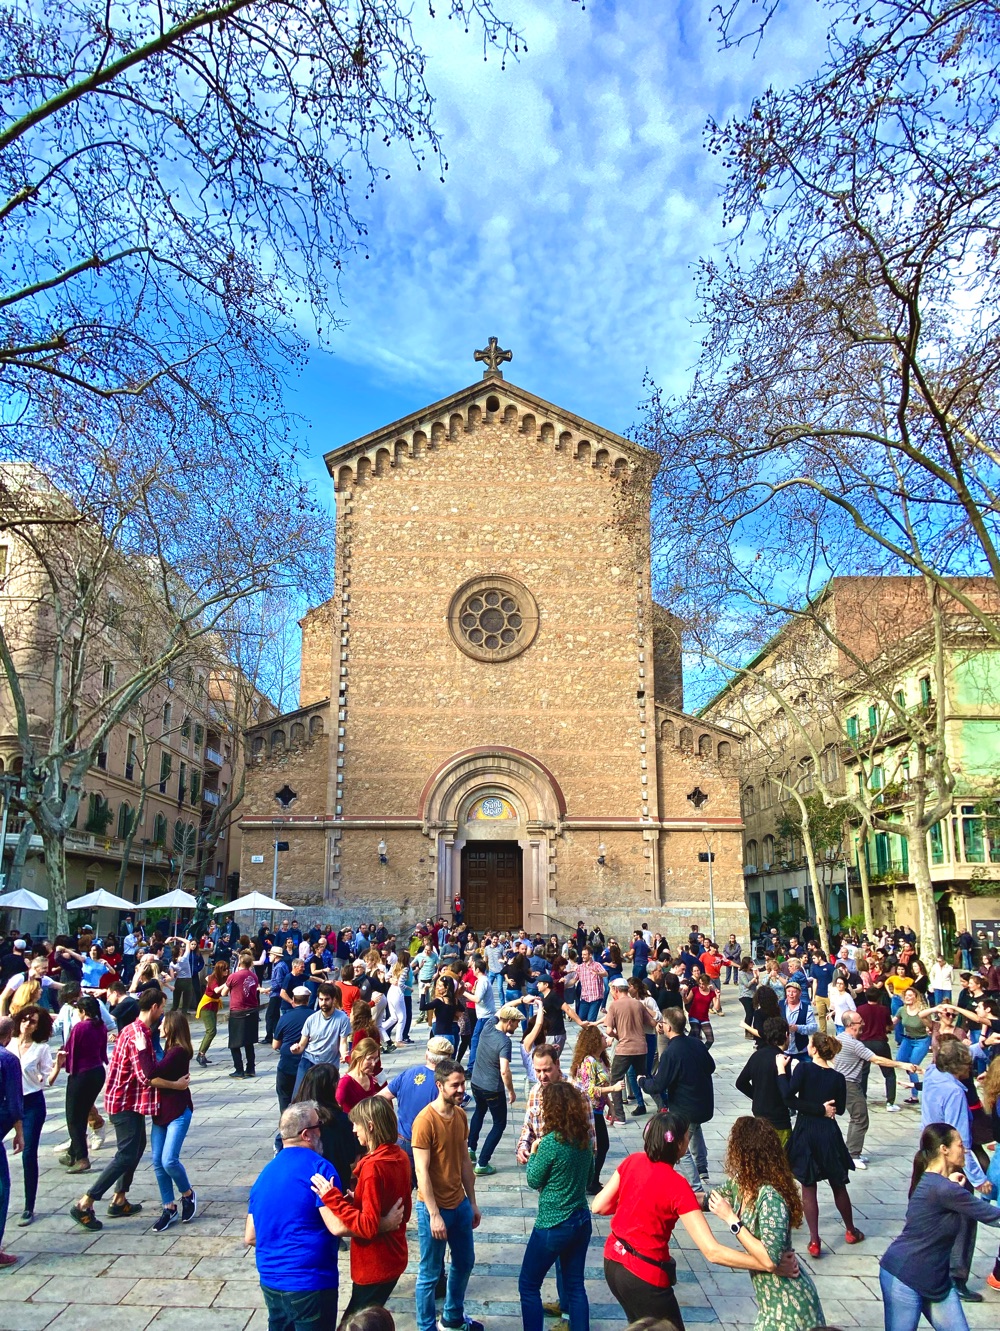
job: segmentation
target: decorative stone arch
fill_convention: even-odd
[[[437,860],[437,912],[446,913],[461,881],[462,849],[471,841],[499,838],[517,842],[522,851],[523,918],[525,927],[545,929],[550,905],[549,874],[550,849],[553,838],[560,834],[567,803],[557,780],[545,765],[528,753],[500,745],[463,751],[452,756],[430,776],[422,791],[419,808],[424,834],[434,841]],[[483,796],[500,795],[517,813],[517,819],[496,824],[467,822],[469,811]]]

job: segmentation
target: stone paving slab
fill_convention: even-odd
[[[150,1229],[160,1210],[147,1151],[131,1194],[145,1205],[140,1217],[108,1222],[98,1235],[79,1230],[66,1212],[86,1181],[66,1176],[51,1149],[65,1140],[61,1081],[48,1094],[48,1114],[40,1153],[41,1175],[36,1223],[22,1230],[15,1223],[21,1207],[21,1170],[11,1156],[12,1210],[4,1246],[22,1258],[17,1267],[0,1272],[0,1331],[217,1331],[267,1331],[253,1258],[242,1242],[248,1187],[269,1158],[276,1119],[273,1052],[259,1049],[259,1076],[251,1082],[230,1081],[225,1049],[217,1049],[212,1068],[194,1070],[195,1115],[183,1154],[200,1201],[196,1221],[158,1235]],[[850,1187],[858,1222],[869,1236],[862,1248],[848,1247],[828,1190],[820,1190],[820,1206],[824,1256],[817,1262],[805,1255],[805,1230],[795,1234],[801,1262],[817,1279],[827,1323],[851,1331],[875,1331],[883,1325],[877,1258],[902,1227],[911,1160],[919,1132],[919,1114],[910,1108],[892,1116],[884,1113],[883,1084],[872,1080],[871,1092],[870,1169],[853,1174]],[[521,1326],[517,1290],[520,1257],[536,1211],[535,1197],[513,1155],[525,1095],[519,1083],[517,1104],[496,1157],[497,1175],[476,1180],[483,1221],[476,1233],[477,1265],[469,1285],[468,1312],[486,1321],[490,1331],[513,1331]],[[688,1325],[725,1325],[727,1331],[751,1331],[756,1312],[749,1276],[707,1263],[679,1225],[671,1248],[678,1265],[678,1298]],[[736,1028],[736,1006],[727,1004],[727,1015],[716,1024],[716,1118],[706,1128],[712,1181],[721,1181],[720,1164],[730,1123],[750,1106],[732,1085],[752,1047]],[[593,1331],[620,1330],[625,1320],[604,1283],[601,1251],[609,1222],[597,1217],[586,1271]],[[964,1306],[972,1331],[995,1331],[1000,1324],[1000,1296],[983,1285],[996,1253],[997,1235],[981,1226],[972,1284],[984,1292],[984,1304]],[[418,1256],[415,1226],[410,1226],[410,1262],[390,1303],[399,1331],[415,1331],[413,1296]],[[612,1129],[607,1179],[616,1161],[639,1147],[642,1118]],[[421,1058],[419,1046],[383,1059],[387,1076]],[[345,1249],[341,1261],[341,1307],[349,1295],[349,1260]],[[96,1167],[109,1158],[110,1142],[93,1158]],[[711,1216],[709,1222],[726,1244],[731,1238]],[[542,1289],[546,1301],[555,1297],[554,1277]]]

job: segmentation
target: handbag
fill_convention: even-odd
[[[637,1259],[645,1262],[656,1267],[667,1274],[670,1288],[674,1287],[676,1283],[676,1262],[672,1257],[664,1262],[640,1252],[627,1242],[615,1234],[612,1229],[611,1236],[618,1245],[626,1252]]]

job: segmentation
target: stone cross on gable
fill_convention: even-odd
[[[484,378],[494,375],[499,375],[502,379],[502,373],[499,369],[500,363],[512,361],[512,351],[499,348],[498,338],[494,336],[489,338],[486,348],[474,351],[474,361],[483,363],[488,367],[484,372]]]

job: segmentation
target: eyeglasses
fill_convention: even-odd
[[[302,1130],[303,1133],[315,1130],[320,1130],[322,1125],[318,1122],[305,1126]]]

